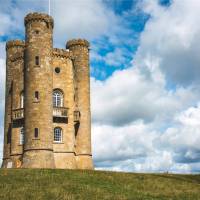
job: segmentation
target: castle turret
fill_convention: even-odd
[[[53,111],[52,100],[52,91],[53,85],[51,61],[52,49],[52,45],[53,19],[49,16],[45,14],[34,13],[30,13],[25,17],[26,39],[25,43],[26,47],[25,54],[25,140],[23,162],[23,168],[55,168],[53,153],[53,136],[52,115]]]
[[[92,169],[93,167],[92,157],[91,150],[91,124],[90,101],[90,81],[89,58],[89,42],[81,39],[71,40],[66,43],[66,48],[73,52],[73,62],[75,75],[74,79],[75,79],[75,101],[76,108],[75,113],[77,118],[77,112],[79,116],[79,120],[76,122],[75,127],[76,140],[75,145],[75,149],[77,164],[77,168],[82,169]]]
[[[16,167],[16,162],[14,162],[18,159],[21,159],[22,151],[23,150],[19,147],[17,150],[17,146],[14,144],[11,145],[11,141],[16,139],[17,136],[13,133],[12,129],[13,125],[13,108],[14,104],[13,99],[15,95],[16,90],[20,89],[20,87],[23,87],[23,83],[20,82],[23,80],[22,74],[17,73],[17,71],[20,72],[23,70],[23,64],[24,46],[24,42],[20,40],[11,40],[6,43],[6,76],[5,97],[5,108],[4,129],[4,147],[3,160],[2,167],[7,168]],[[19,81],[17,85],[15,85],[17,79],[16,75],[20,77],[18,80]]]

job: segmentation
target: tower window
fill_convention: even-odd
[[[54,142],[60,143],[61,141],[62,143],[62,129],[58,127],[54,128]]]
[[[53,107],[63,107],[63,95],[61,91],[57,89],[53,91]]]
[[[23,126],[20,130],[20,145],[23,145],[24,143],[24,128]]]
[[[11,123],[9,123],[9,126],[7,134],[7,144],[11,143],[11,129],[12,131]]]
[[[39,61],[39,56],[36,56],[35,59],[35,65],[39,65],[40,64]]]
[[[49,30],[49,24],[50,23],[46,22],[46,25]]]
[[[58,67],[56,67],[55,70],[56,73],[60,73],[60,68]]]
[[[39,34],[39,30],[36,30],[35,33],[38,34]]]
[[[75,102],[79,101],[78,100],[78,88],[75,88],[74,99]]]
[[[40,129],[36,128],[34,130],[34,137],[37,138],[38,138],[39,134],[39,130]]]
[[[38,100],[39,100],[39,92],[37,91],[35,91],[35,99]]]
[[[22,91],[20,95],[20,108],[24,108],[24,92]]]

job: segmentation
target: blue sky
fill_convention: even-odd
[[[200,100],[199,74],[200,70],[200,26],[198,27],[200,4],[199,0],[181,0],[97,0],[51,0],[51,14],[55,20],[54,37],[54,47],[64,48],[67,40],[74,38],[85,38],[91,42],[91,92],[93,157],[97,169],[142,172],[161,172],[168,171],[178,173],[200,172]],[[2,142],[3,134],[4,87],[5,79],[5,41],[12,39],[24,39],[24,29],[23,18],[29,12],[48,12],[48,0],[14,0],[6,1],[0,0],[1,5],[0,10],[0,64],[1,75],[0,79],[1,83],[0,90],[0,107],[1,111],[0,120],[1,130],[0,137]],[[2,143],[0,149],[2,155]]]

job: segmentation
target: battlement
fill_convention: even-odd
[[[25,42],[21,40],[11,40],[7,42],[6,45],[6,50],[10,49],[8,48],[16,47],[20,47],[24,48],[25,46]]]
[[[30,13],[27,15],[26,16],[24,20],[25,27],[28,23],[29,23],[33,21],[42,21],[46,22],[46,23],[51,25],[53,29],[54,25],[54,21],[52,17],[48,15],[47,14],[34,12],[35,13]]]
[[[88,48],[90,45],[88,41],[84,39],[71,39],[73,40],[69,40],[66,44],[66,48],[69,49],[70,47],[79,45],[82,46],[86,46]]]
[[[53,56],[55,57],[70,58],[72,57],[72,53],[70,51],[63,49],[54,48],[53,51]]]

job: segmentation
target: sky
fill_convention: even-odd
[[[199,24],[200,16],[200,0],[90,0],[51,0],[51,14],[55,20],[54,35],[54,47],[65,48],[66,41],[73,38],[84,38],[91,42],[90,60],[91,68],[91,101],[92,123],[92,145],[93,157],[96,169],[119,171],[142,172],[200,173],[200,167],[200,37],[200,28]],[[0,157],[2,157],[4,101],[5,73],[5,44],[8,39],[24,39],[24,17],[27,13],[36,11],[48,13],[48,0],[0,0],[0,105]]]

